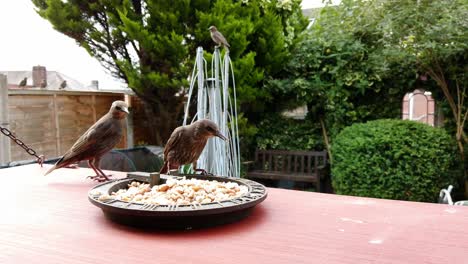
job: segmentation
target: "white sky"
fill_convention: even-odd
[[[323,1],[328,2],[325,0],[302,0],[302,8],[313,8],[325,6],[325,5],[323,2]],[[338,4],[342,1],[340,0],[332,0],[332,4]]]
[[[58,71],[75,79],[86,85],[90,84],[91,80],[98,80],[101,89],[117,89],[123,85],[106,73],[97,60],[93,58],[82,48],[78,46],[74,40],[54,30],[49,22],[39,16],[34,10],[34,6],[30,0],[1,0],[0,5],[0,71],[27,70],[32,70],[33,65],[41,65],[46,66],[47,70]],[[322,0],[303,0],[302,4],[303,8],[310,8],[323,6]]]

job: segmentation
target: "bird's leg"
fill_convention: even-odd
[[[101,180],[102,181],[106,181],[111,180],[108,178],[113,176],[111,174],[107,175],[100,169],[100,156],[99,158],[95,158],[94,161],[94,165],[99,172],[100,172],[102,177]]]
[[[90,176],[86,177],[89,178],[93,180],[98,180],[99,182],[99,178],[101,178],[102,177],[99,172],[96,168],[93,163],[95,161],[93,160],[88,160],[88,163],[89,167],[93,169],[96,174],[95,176]]]
[[[192,167],[195,172],[199,171],[200,173],[201,171],[201,175],[213,175],[209,173],[206,170],[202,169],[198,169],[197,167],[197,163],[196,161],[192,163]]]
[[[99,167],[100,158],[96,158],[92,160],[88,160],[88,165],[93,169],[96,174],[95,176],[89,176],[86,178],[89,178],[96,181],[101,182],[107,181],[111,175],[105,175]]]

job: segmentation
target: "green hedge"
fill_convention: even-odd
[[[450,184],[456,186],[460,179],[459,161],[455,142],[444,130],[413,121],[393,120],[378,120],[360,124],[356,124],[344,129],[333,141],[332,152],[334,160],[331,168],[332,176],[332,182],[335,192],[339,194],[403,200],[420,201],[426,201],[431,202],[435,201],[441,188],[445,188]]]
[[[323,143],[322,132],[319,124],[310,120],[299,120],[283,117],[278,114],[272,114],[261,122],[258,126],[258,132],[256,138],[257,148],[262,149],[302,150],[322,150],[325,148]]]

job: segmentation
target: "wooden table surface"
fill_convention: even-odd
[[[233,224],[206,229],[174,232],[144,231],[115,224],[105,219],[101,210],[87,201],[87,192],[95,183],[84,178],[92,172],[87,169],[60,169],[47,176],[42,176],[46,169],[34,164],[0,170],[1,187],[0,196],[2,209],[0,213],[0,263],[111,263],[176,263],[180,264],[199,263],[233,263],[237,264],[258,263],[348,263],[352,264],[373,263],[468,263],[468,207],[372,199],[277,189],[270,189],[267,199],[257,206],[250,217]],[[122,178],[124,173],[114,173]]]

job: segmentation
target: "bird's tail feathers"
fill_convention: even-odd
[[[52,166],[44,175],[45,177],[47,175],[57,168],[56,165]]]
[[[64,157],[63,155],[55,164],[55,165],[50,168],[44,175],[45,176],[52,172],[54,170],[62,167],[60,163],[63,161]]]

